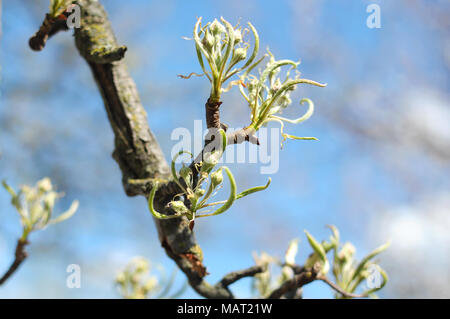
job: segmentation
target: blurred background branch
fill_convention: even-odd
[[[11,204],[17,211],[20,217],[20,221],[23,228],[21,237],[18,239],[14,255],[14,260],[11,265],[2,277],[0,277],[0,285],[4,284],[15,272],[27,257],[25,246],[29,244],[28,238],[30,234],[35,231],[45,229],[48,225],[57,224],[70,218],[74,215],[78,208],[78,201],[74,201],[68,210],[53,218],[52,217],[53,210],[56,200],[62,196],[62,194],[55,192],[52,184],[49,178],[44,178],[36,183],[34,187],[23,185],[17,193],[16,191],[3,180],[2,185],[11,197]]]

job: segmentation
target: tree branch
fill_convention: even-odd
[[[0,279],[0,285],[4,284],[13,274],[19,267],[26,258],[27,254],[25,250],[25,246],[29,243],[27,240],[19,239],[16,246],[15,253],[15,258],[13,262],[9,268],[6,272]]]
[[[269,295],[268,299],[278,299],[282,297],[286,294],[297,289],[302,287],[316,280],[317,275],[320,270],[320,264],[315,264],[313,268],[309,269],[304,269],[301,273],[297,274],[291,279],[284,282],[280,287],[276,289]]]
[[[316,280],[320,280],[324,282],[330,286],[330,287],[343,296],[347,298],[364,298],[368,296],[365,294],[355,294],[347,292],[340,287],[336,284],[331,281],[331,280],[324,276],[317,276]]]
[[[30,38],[29,43],[30,48],[35,51],[39,51],[43,50],[48,39],[52,36],[60,31],[65,31],[69,29],[66,22],[67,15],[67,11],[59,17],[55,18],[51,18],[50,14],[46,14],[45,18],[41,26],[34,36]]]
[[[252,277],[264,271],[264,267],[262,266],[254,266],[243,270],[232,272],[223,277],[223,279],[217,284],[222,286],[223,287],[227,287],[232,284],[241,279],[247,277]]]
[[[180,189],[170,178],[169,167],[164,157],[158,142],[148,126],[147,115],[142,105],[134,82],[130,76],[122,59],[126,51],[126,47],[118,45],[104,9],[98,0],[78,0],[77,4],[81,6],[81,27],[75,30],[75,43],[80,54],[89,65],[102,96],[109,120],[115,136],[115,149],[112,156],[117,162],[122,172],[122,182],[127,195],[131,196],[142,195],[148,196],[152,181],[158,180],[163,182],[156,195],[155,208],[163,213],[167,213],[166,205]],[[207,274],[203,261],[202,250],[198,244],[186,218],[175,218],[166,220],[154,219],[158,232],[160,242],[166,253],[186,275],[190,284],[197,293],[206,298],[233,298],[233,294],[226,287],[243,275],[247,275],[246,271],[228,276],[225,282],[212,286],[203,279]],[[214,126],[220,123],[218,115],[212,115]],[[212,112],[218,111],[218,106]],[[139,181],[148,181],[143,183]]]
[[[219,101],[215,102],[210,99],[212,98],[208,98],[207,103],[206,101],[205,108],[206,120],[207,128],[215,128],[217,129],[222,127],[220,121],[220,111],[219,109],[222,102]]]

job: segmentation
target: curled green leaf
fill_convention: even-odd
[[[364,270],[369,261],[379,254],[387,249],[390,245],[390,241],[382,245],[374,250],[363,259],[358,265],[352,277],[352,281],[356,279],[360,274],[362,270]]]
[[[172,160],[171,165],[171,171],[172,177],[179,187],[186,192],[186,190],[184,186],[179,182],[179,177],[176,170],[175,163],[179,156],[183,154],[188,154],[192,157],[191,158],[194,156],[190,152],[182,150],[176,154]]]
[[[153,186],[148,199],[148,204],[149,210],[154,217],[160,219],[168,219],[180,217],[180,215],[167,215],[159,213],[154,207],[154,201],[155,195],[157,191],[159,184],[160,183],[156,182],[153,185]]]
[[[224,152],[227,146],[227,136],[225,130],[221,129],[219,129],[219,132],[221,136],[222,148],[220,151],[222,153]]]
[[[296,79],[288,81],[279,88],[272,97],[271,97],[261,106],[261,110],[259,113],[259,119],[255,122],[253,126],[257,129],[264,123],[268,116],[272,113],[271,108],[278,99],[284,94],[299,84],[307,84],[316,86],[320,87],[324,87],[327,85],[318,82],[307,79]],[[306,119],[301,119],[304,117],[298,118],[299,122],[304,121],[312,115],[313,108],[313,104],[311,105],[308,101],[310,99],[302,99],[301,102],[302,103],[306,101],[310,105],[308,110],[312,113],[308,116],[308,111],[306,115],[307,117]],[[281,62],[286,63],[288,62],[278,61]]]
[[[266,184],[266,185],[254,187],[246,190],[240,193],[236,196],[236,199],[239,199],[256,192],[265,190],[266,189],[267,189],[271,182],[271,178],[269,178],[267,183]]]
[[[283,139],[281,142],[281,147],[283,147],[283,143],[288,139],[299,140],[318,140],[317,138],[313,137],[300,137],[285,133],[284,132],[284,122],[280,119],[277,118],[273,116],[269,116],[265,123],[272,122],[270,121],[276,122],[280,124],[280,132]]]
[[[230,193],[228,199],[222,206],[212,213],[208,214],[200,215],[195,216],[198,217],[196,218],[218,215],[223,213],[231,207],[236,198],[236,185],[235,180],[231,172],[228,167],[224,166],[220,169],[226,170],[225,171],[229,180],[230,186]]]
[[[73,216],[77,210],[79,206],[79,202],[76,200],[74,201],[73,201],[71,205],[67,211],[61,214],[55,218],[48,221],[48,224],[56,224],[66,220]]]
[[[298,124],[308,119],[313,115],[314,109],[314,104],[311,100],[307,98],[303,98],[300,102],[300,104],[302,104],[306,102],[308,104],[308,108],[304,115],[298,118],[293,120],[278,116],[272,115],[272,117],[280,120],[286,122],[294,124]]]

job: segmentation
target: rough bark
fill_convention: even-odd
[[[148,126],[147,115],[142,105],[134,82],[130,76],[123,60],[127,48],[118,44],[104,9],[98,0],[79,0],[74,3],[81,6],[81,26],[74,32],[76,46],[80,54],[88,64],[102,96],[110,124],[114,133],[115,148],[113,152],[113,157],[121,168],[123,188],[128,196],[144,195],[147,199],[154,181],[159,181],[159,186],[154,205],[158,211],[169,215],[173,213],[166,205],[177,194],[181,192],[177,184],[171,178],[169,167],[155,137]],[[166,253],[186,275],[192,288],[204,298],[234,298],[228,286],[242,278],[252,276],[263,271],[263,267],[257,266],[227,274],[224,278],[215,285],[211,285],[203,279],[207,274],[206,268],[203,264],[203,256],[201,248],[196,242],[194,232],[190,229],[188,220],[184,217],[164,220],[154,218],[160,242]],[[69,30],[65,24],[65,14],[53,19],[47,14],[38,32],[30,39],[29,44],[32,49],[38,51],[43,49],[48,39],[57,32]],[[220,114],[219,109],[221,102],[212,102],[208,100],[205,106],[207,126],[214,131],[220,128],[226,129],[226,125],[220,122]],[[228,145],[249,141],[258,145],[259,143],[252,130],[245,128],[227,135]],[[204,151],[196,157],[201,161]]]
[[[110,124],[114,133],[115,148],[112,155],[121,169],[123,187],[128,196],[144,195],[147,199],[154,181],[158,181],[160,185],[154,203],[156,209],[166,215],[173,214],[166,205],[181,191],[178,185],[171,178],[169,166],[155,137],[148,126],[147,115],[142,105],[134,82],[128,72],[123,60],[127,48],[118,44],[104,9],[98,0],[80,0],[73,2],[81,6],[81,27],[75,30],[75,43],[80,54],[88,64],[102,96]],[[207,274],[206,268],[203,264],[203,254],[186,217],[162,220],[154,218],[160,242],[166,253],[186,275],[191,286],[197,293],[206,298],[234,298],[229,286],[242,278],[251,277],[265,271],[266,266],[255,266],[229,273],[213,286],[203,279]],[[319,275],[320,265],[316,264],[310,269],[296,265],[290,265],[294,272],[294,277],[286,281],[270,293],[269,298],[301,298],[301,287],[316,280],[322,280],[342,296],[350,298],[367,297],[346,292],[326,277]],[[28,43],[34,51],[41,51],[50,37],[60,31],[68,30],[65,20],[68,14],[64,13],[60,17],[52,18],[47,14],[40,28]],[[227,125],[220,122],[220,106],[222,102],[208,99],[205,105],[206,122],[212,136],[216,136],[219,129],[227,130]],[[227,144],[237,144],[246,141],[259,145],[259,141],[250,127],[227,134]],[[0,280],[0,285],[5,282],[20,265],[27,256],[24,249],[28,241],[18,240],[14,262],[5,274]],[[195,164],[203,160],[204,149],[189,166],[196,172]],[[206,137],[205,147],[215,139]]]
[[[105,11],[100,3],[95,0],[79,0],[82,11],[81,28],[75,30],[75,39],[76,45],[81,55],[89,65],[103,98],[104,103],[115,138],[115,149],[112,155],[119,165],[122,172],[122,181],[127,195],[132,196],[148,193],[150,184],[139,182],[156,180],[165,181],[158,192],[155,205],[158,210],[164,212],[166,205],[178,190],[174,184],[170,182],[169,167],[164,157],[158,142],[148,126],[147,115],[142,105],[134,82],[130,76],[122,59],[126,51],[126,47],[118,45]],[[206,269],[203,265],[202,252],[185,218],[178,218],[169,220],[154,220],[158,231],[160,241],[168,256],[174,260],[180,268],[187,276],[192,287],[201,295],[207,297],[231,297],[228,291],[216,291],[202,279],[206,274]]]
[[[130,76],[122,59],[126,51],[126,47],[118,45],[105,11],[100,3],[96,0],[78,0],[82,10],[81,28],[75,30],[75,41],[79,52],[89,65],[102,95],[105,107],[115,138],[115,149],[112,155],[119,165],[122,172],[122,182],[127,195],[131,196],[148,194],[154,179],[163,182],[157,193],[155,206],[159,211],[170,214],[165,205],[180,191],[175,182],[170,180],[169,167],[164,157],[158,142],[148,126],[147,115],[142,105],[134,82]],[[203,256],[202,251],[195,239],[194,232],[190,230],[188,221],[184,218],[166,220],[154,219],[158,232],[160,243],[168,255],[186,275],[191,286],[202,296],[209,298],[232,298],[233,294],[228,288],[229,284],[242,277],[262,270],[258,268],[227,275],[230,280],[211,285],[203,279],[207,274],[206,268],[203,264]],[[215,124],[220,123],[218,117],[214,117]]]

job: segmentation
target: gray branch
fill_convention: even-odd
[[[98,0],[77,0],[81,8],[81,27],[75,30],[75,41],[78,51],[90,67],[103,99],[109,121],[114,133],[115,143],[113,157],[119,165],[122,173],[122,182],[127,196],[148,195],[153,181],[158,180],[161,185],[158,190],[155,202],[156,209],[166,214],[166,205],[180,190],[174,181],[170,180],[169,166],[155,137],[148,126],[147,115],[142,105],[134,82],[129,74],[123,58],[127,48],[118,44],[113,32],[105,10]],[[154,219],[158,232],[160,242],[169,257],[175,261],[178,266],[186,275],[190,284],[197,293],[206,298],[234,298],[233,294],[229,291],[228,286],[240,278],[254,274],[256,269],[233,273],[225,277],[222,281],[215,285],[208,284],[204,279],[207,274],[203,261],[202,250],[198,244],[186,218],[178,218],[167,220]],[[36,50],[42,50],[48,38],[58,31],[65,30],[60,25],[60,21],[49,20],[47,15],[43,25],[30,42],[30,46]]]
[[[155,209],[169,215],[167,204],[177,194],[181,191],[176,183],[171,178],[168,164],[156,139],[148,125],[147,115],[141,103],[134,81],[130,76],[123,60],[127,48],[118,44],[103,6],[96,0],[78,0],[81,10],[81,27],[75,30],[75,41],[78,51],[90,67],[103,99],[109,121],[114,133],[115,145],[113,156],[122,171],[122,182],[127,196],[143,195],[147,197],[155,180],[161,183],[155,200]],[[204,279],[207,274],[206,268],[203,264],[203,254],[185,217],[163,220],[154,218],[160,242],[166,253],[186,275],[191,286],[197,293],[206,298],[235,298],[228,287],[240,279],[253,276],[264,271],[263,267],[255,266],[242,270],[229,273],[215,285],[208,284]],[[35,50],[42,50],[48,38],[57,32],[66,30],[58,19],[49,19],[47,15],[39,31],[30,39],[30,47]],[[290,290],[304,285],[316,279],[316,272],[301,269],[294,279],[285,283],[271,294],[270,298],[279,298]],[[227,128],[220,120],[219,107],[221,102],[213,104],[208,100],[206,107],[206,117],[209,128]],[[259,145],[259,141],[247,127],[226,135],[228,144],[234,144],[246,141]],[[204,150],[198,155],[197,160],[202,161]]]

